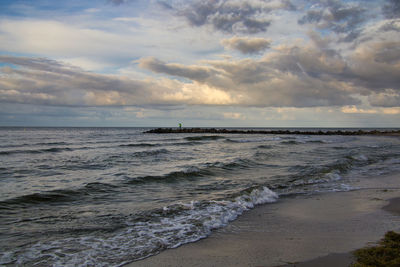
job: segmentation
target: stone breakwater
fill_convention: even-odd
[[[215,134],[261,134],[284,135],[375,135],[396,136],[400,136],[400,130],[359,130],[355,131],[349,130],[320,130],[316,131],[280,130],[246,130],[230,129],[208,128],[157,128],[143,132],[146,133],[154,133],[158,134],[175,133],[192,133]]]

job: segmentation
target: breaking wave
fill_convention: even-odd
[[[215,229],[222,227],[234,220],[244,212],[258,205],[277,201],[278,195],[266,187],[262,187],[243,191],[237,196],[231,199],[212,201],[193,201],[189,203],[177,203],[155,210],[127,218],[123,229],[119,229],[111,233],[104,233],[102,237],[86,235],[39,243],[34,244],[24,251],[19,251],[16,257],[17,251],[12,251],[2,256],[0,260],[0,264],[33,265],[41,265],[41,259],[46,258],[46,264],[56,266],[120,266],[121,264],[144,258],[158,253],[168,248],[175,248],[183,244],[196,241],[206,237]],[[114,253],[106,253],[111,251]]]

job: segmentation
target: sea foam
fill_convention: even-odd
[[[1,264],[13,262],[21,265],[30,264],[42,264],[38,259],[46,258],[46,263],[55,266],[119,266],[124,263],[148,257],[168,248],[175,248],[183,244],[196,241],[206,237],[215,229],[223,227],[243,213],[257,205],[274,202],[278,200],[278,194],[265,187],[244,191],[236,197],[230,200],[198,201],[192,201],[188,203],[178,203],[167,206],[143,217],[143,219],[135,218],[126,221],[126,227],[118,232],[101,237],[97,236],[88,236],[62,239],[49,242],[38,242],[23,252],[19,250],[18,259],[15,258],[16,252],[3,254],[0,261]]]

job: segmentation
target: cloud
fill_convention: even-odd
[[[379,62],[388,63],[395,63],[400,61],[400,42],[393,42],[395,41],[391,42],[380,43],[380,45],[374,46],[378,49],[377,50],[374,56],[375,61]]]
[[[0,69],[0,102],[7,103],[16,103],[63,106],[161,106],[189,104],[194,105],[200,104],[205,105],[218,105],[237,104],[227,92],[198,83],[185,83],[168,79],[151,79],[135,80],[122,76],[99,74],[84,71],[80,69],[57,61],[40,58],[17,57],[11,56],[0,56],[0,62],[17,66],[15,67],[6,66]],[[187,75],[193,79],[199,72],[193,71],[179,72],[179,68],[174,68],[178,70],[177,74]],[[166,71],[172,71],[167,66]]]
[[[376,93],[369,96],[368,99],[371,105],[375,106],[384,107],[400,107],[400,94],[394,90],[386,90],[385,92],[381,93]]]
[[[145,69],[151,70],[151,71],[159,73],[163,73],[174,76],[178,76],[186,78],[197,81],[203,81],[211,75],[212,70],[204,67],[194,66],[187,66],[180,64],[168,64],[159,60],[158,60],[153,57],[148,58],[143,58],[139,60],[139,66]]]
[[[328,29],[338,33],[346,34],[341,40],[349,42],[353,40],[359,35],[359,27],[370,18],[366,14],[367,10],[358,3],[344,3],[339,0],[322,0],[324,1],[319,1],[308,10],[304,16],[298,20],[298,24],[315,24],[318,29]]]
[[[12,56],[0,56],[0,62],[18,66],[17,68],[9,67],[3,67],[0,72],[0,101],[3,102],[73,106],[122,105],[157,104],[171,104],[167,101],[162,100],[164,93],[169,92],[169,89],[154,82],[133,80],[123,77],[90,73],[75,67],[65,65],[57,61],[40,58],[14,57]]]
[[[265,50],[270,47],[270,40],[262,38],[237,37],[232,37],[234,38],[226,39],[222,40],[221,43],[224,47],[231,49],[237,50],[242,53],[245,54],[254,54],[259,53]]]
[[[202,66],[187,66],[179,65],[179,70],[171,73],[170,64],[163,63],[162,67],[157,65],[156,71],[171,75],[172,74],[176,76],[180,73],[184,73],[185,78],[194,70],[200,69],[207,74],[199,79],[195,80],[197,86],[206,86],[209,88],[213,88],[228,95],[232,105],[254,106],[265,107],[271,106],[276,107],[301,107],[357,104],[359,101],[351,96],[351,93],[346,86],[342,83],[327,79],[322,79],[318,76],[314,77],[308,75],[304,75],[301,71],[291,69],[292,62],[287,62],[287,66],[279,66],[281,60],[284,56],[279,52],[274,55],[260,60],[247,59],[239,60],[221,60],[207,61],[208,65]],[[319,63],[319,68],[325,68],[327,72],[335,72],[335,66],[331,66],[331,62],[325,59],[321,56],[314,62]],[[316,54],[312,54],[307,58],[297,58],[293,57],[292,59],[302,61],[307,71],[314,65],[312,63],[308,64],[306,60],[312,60]]]
[[[143,106],[214,105],[260,107],[301,107],[346,106],[358,105],[364,99],[374,106],[399,107],[400,61],[400,41],[398,35],[380,29],[389,22],[384,22],[365,27],[352,46],[353,50],[344,51],[332,47],[332,38],[323,38],[315,32],[311,32],[309,41],[296,40],[288,44],[280,44],[270,47],[267,53],[261,58],[202,60],[195,64],[172,63],[152,57],[144,57],[136,61],[137,66],[157,74],[142,73],[141,79],[133,79],[126,76],[95,74],[61,62],[44,58],[35,58],[8,56],[0,56],[0,61],[7,64],[0,71],[0,101],[5,102],[51,105],[88,106]],[[225,46],[234,48],[242,52],[262,51],[269,44],[268,40],[260,38],[236,37],[221,41]]]
[[[394,20],[390,20],[384,21],[383,25],[380,28],[381,31],[386,32],[391,31],[400,32],[400,19],[392,19]]]
[[[383,107],[376,108],[364,108],[366,109],[355,107],[357,106],[346,106],[341,108],[341,112],[349,114],[378,114],[395,115],[400,114],[400,108],[395,107],[393,108],[388,108],[386,107],[382,108]]]
[[[51,55],[55,56],[63,55],[64,57],[71,56],[97,57],[100,55],[103,57],[116,57],[119,53],[132,54],[130,46],[138,43],[131,38],[124,38],[124,36],[101,30],[85,27],[79,27],[75,25],[69,25],[57,21],[37,20],[1,20],[0,25],[0,49],[4,51],[22,53],[27,53]],[[115,44],[120,44],[118,52],[109,48],[115,46]]]
[[[348,78],[358,85],[367,88],[372,91],[376,92],[380,92],[387,89],[392,89],[399,90],[400,80],[400,50],[397,48],[400,44],[400,40],[398,41],[386,41],[378,42],[374,41],[362,44],[356,48],[354,52],[349,59],[348,66],[348,72],[343,74],[344,79]]]
[[[168,4],[164,2],[163,6],[167,6],[167,10],[175,10],[175,14],[185,18],[191,26],[199,27],[206,25],[210,25],[216,30],[228,33],[239,33],[254,34],[264,32],[266,32],[271,23],[270,19],[266,17],[272,10],[281,9],[294,10],[295,6],[288,0],[263,1],[262,0],[250,1],[218,0],[194,0],[196,1],[191,1],[187,4],[182,6]]]
[[[386,0],[386,4],[382,6],[382,11],[386,18],[392,19],[396,18],[400,18],[400,2],[397,0]]]
[[[374,109],[364,109],[358,108],[355,106],[344,106],[346,107],[342,107],[341,110],[344,113],[351,113],[368,114],[374,114],[378,113],[378,111]]]
[[[247,118],[242,114],[237,112],[236,112],[224,112],[223,115],[224,118],[226,119],[243,120]]]
[[[383,111],[384,114],[395,115],[400,114],[400,108],[396,107],[394,108],[384,108]]]
[[[273,47],[262,59],[222,60],[215,60],[203,61],[207,65],[188,65],[165,63],[154,59],[150,62],[157,62],[156,66],[151,67],[143,65],[148,69],[157,72],[191,79],[200,85],[206,85],[211,88],[215,88],[227,93],[232,101],[236,105],[266,107],[299,107],[356,105],[361,103],[360,96],[369,96],[370,104],[382,106],[398,106],[397,100],[387,101],[388,97],[383,97],[378,94],[394,91],[398,93],[400,81],[400,43],[392,40],[384,41],[373,40],[368,42],[362,42],[355,47],[354,51],[343,54],[329,47],[328,44],[314,36],[313,40],[308,43],[300,42],[289,45],[280,45]]]
[[[220,43],[207,33],[199,29],[194,33],[190,27],[177,29],[175,28],[183,22],[178,23],[176,18],[166,15],[162,19],[145,17],[116,17],[100,23],[96,18],[90,18],[86,21],[76,21],[69,23],[54,20],[32,19],[19,19],[15,18],[9,19],[0,19],[0,50],[4,53],[12,53],[24,55],[42,56],[70,62],[84,68],[87,67],[104,72],[119,68],[127,65],[134,59],[147,56],[167,55],[171,58],[190,61],[194,58],[204,58],[204,54],[220,49]]]
[[[381,41],[373,40],[370,42],[364,42],[355,47],[353,51],[348,53],[344,56],[340,53],[332,49],[322,48],[319,49],[313,46],[291,46],[281,48],[282,53],[269,56],[274,67],[279,70],[297,74],[302,73],[322,81],[334,81],[343,83],[355,93],[366,95],[377,92],[381,92],[390,89],[399,90],[400,78],[400,50],[398,49],[400,41]]]
[[[325,83],[309,77],[304,78],[288,73],[274,71],[268,63],[263,61],[244,60],[238,61],[210,61],[208,66],[186,66],[178,64],[165,63],[154,59],[143,59],[140,64],[152,70],[170,75],[181,76],[192,80],[188,83],[167,79],[136,80],[113,75],[95,74],[48,59],[5,56],[0,56],[0,62],[15,65],[19,67],[2,67],[0,74],[0,102],[69,106],[125,106],[178,105],[186,104],[191,105],[222,105],[245,106],[309,106],[355,104],[354,100],[335,83]]]
[[[130,1],[135,1],[133,0],[107,0],[108,2],[114,5],[119,5],[124,4]]]
[[[29,68],[47,72],[57,72],[66,74],[70,74],[70,73],[78,70],[80,69],[72,66],[66,66],[57,61],[49,59],[43,58],[35,58],[19,57],[3,55],[0,55],[0,62],[16,65]],[[9,71],[13,71],[10,68]]]

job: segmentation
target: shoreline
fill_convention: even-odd
[[[230,130],[221,128],[157,128],[143,132],[146,133],[164,134],[191,133],[214,134],[257,134],[280,135],[362,135],[385,136],[400,136],[400,130],[391,130],[385,131],[379,130],[356,130],[358,131],[336,130],[338,131],[333,130],[321,131],[323,130],[315,131],[306,131],[274,130]]]
[[[351,251],[380,240],[388,230],[400,231],[400,214],[398,208],[400,201],[400,188],[392,188],[400,178],[398,175],[386,177],[378,177],[369,182],[367,187],[352,191],[344,192],[331,192],[312,195],[298,195],[281,198],[278,202],[259,206],[247,212],[223,228],[215,230],[209,237],[193,243],[185,244],[175,249],[168,249],[157,255],[125,265],[129,267],[142,266],[262,266],[321,266],[348,266],[352,259]]]

